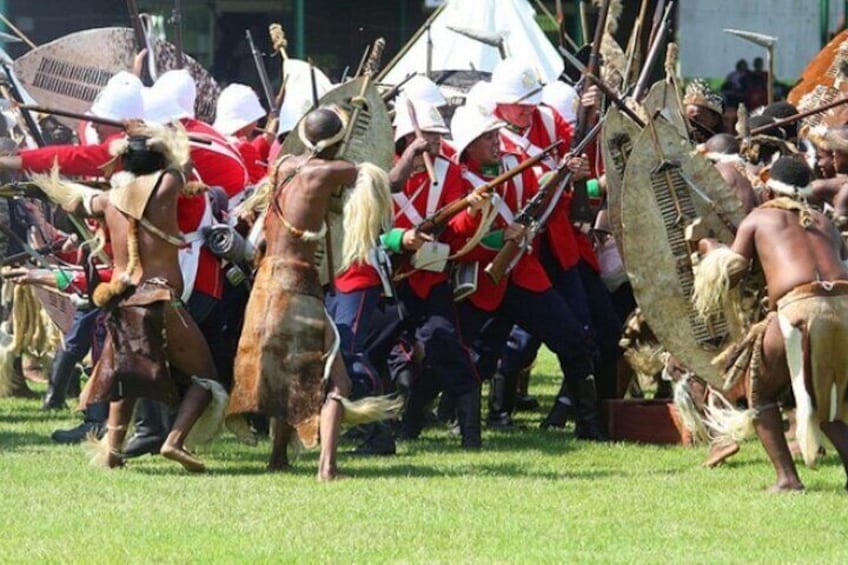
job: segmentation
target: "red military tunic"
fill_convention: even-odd
[[[404,229],[413,229],[425,219],[447,204],[463,197],[472,189],[464,178],[460,167],[442,156],[436,156],[433,161],[438,184],[432,185],[425,170],[415,172],[407,179],[402,192],[393,196],[395,206],[394,227]],[[438,240],[451,246],[451,253],[457,252],[474,232],[479,222],[479,215],[475,218],[470,217],[465,210],[450,219]],[[436,272],[424,270],[417,270],[406,279],[416,296],[425,300],[434,286],[449,279],[447,272]]]
[[[534,111],[531,127],[520,135],[504,127],[501,131],[501,145],[504,150],[517,153],[522,160],[536,155],[556,140],[560,138],[564,142],[552,153],[552,157],[544,159],[536,170],[538,175],[555,169],[560,158],[568,152],[571,144],[572,130],[570,125],[552,108],[540,104]],[[581,258],[597,270],[598,265],[590,240],[582,233],[576,231],[570,219],[571,194],[563,194],[559,203],[549,218],[545,233],[551,252],[562,269],[568,269],[574,266]]]
[[[538,260],[535,251],[524,254],[508,277],[502,278],[499,284],[495,285],[491,279],[483,273],[483,269],[496,255],[498,250],[489,248],[481,243],[459,261],[481,263],[477,290],[469,298],[475,307],[488,311],[495,311],[500,305],[506,292],[508,282],[530,291],[541,292],[551,288],[550,280]],[[514,216],[521,208],[539,189],[535,174],[529,168],[509,181],[497,187],[494,192],[500,197],[499,212],[492,225],[492,230],[505,229],[513,220]],[[463,173],[466,179],[474,186],[479,186],[495,177],[484,174],[478,164],[466,161]],[[518,156],[506,153],[501,160],[502,171],[513,168],[520,162]]]

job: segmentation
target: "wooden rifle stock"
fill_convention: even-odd
[[[520,253],[521,249],[516,240],[507,240],[489,264],[485,268],[485,272],[496,285],[499,284],[502,279],[510,270],[510,264],[514,258]]]
[[[470,203],[473,197],[482,195],[492,191],[496,187],[537,164],[563,142],[556,141],[543,150],[540,154],[526,160],[483,185],[476,188],[468,195],[447,204],[437,211],[431,216],[423,220],[416,228],[417,233],[432,233],[445,224],[452,218],[464,210]]]

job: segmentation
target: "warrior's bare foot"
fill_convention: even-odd
[[[801,493],[805,491],[803,484],[798,481],[790,480],[780,481],[768,488],[766,492],[771,494],[784,493]]]
[[[335,469],[331,470],[319,471],[317,475],[317,480],[320,482],[326,482],[344,480],[348,478],[348,476],[341,474]]]
[[[175,461],[179,463],[188,471],[194,473],[198,473],[205,472],[206,469],[204,464],[184,449],[165,443],[160,450],[160,454],[164,457]]]
[[[725,460],[739,452],[739,445],[734,442],[729,444],[718,444],[711,446],[709,456],[703,464],[706,467],[713,468],[722,464]]]
[[[113,469],[119,469],[125,467],[125,460],[121,454],[113,451],[111,451],[107,457],[106,464],[108,468]]]

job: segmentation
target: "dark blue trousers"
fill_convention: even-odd
[[[336,290],[325,295],[325,304],[330,315],[338,329],[342,356],[352,384],[351,399],[381,394],[383,389],[380,375],[368,358],[367,350],[371,316],[381,299],[381,287],[376,286],[346,293]]]
[[[469,301],[464,301],[459,305],[462,334],[467,344],[471,343],[496,316],[500,316],[521,327],[543,343],[557,356],[563,374],[571,382],[581,382],[589,375],[594,373],[593,356],[587,345],[588,335],[586,327],[580,323],[569,305],[559,293],[551,289],[541,292],[535,292],[527,290],[510,283],[503,301],[496,312],[488,312],[477,308]],[[497,332],[503,339],[498,345],[503,351],[503,344],[507,336],[502,330]]]
[[[411,343],[420,348],[423,355],[422,371],[424,378],[431,378],[437,389],[451,396],[461,396],[474,390],[479,384],[470,356],[460,337],[458,316],[450,284],[446,281],[434,286],[427,297],[422,299],[416,295],[408,284],[401,284],[397,291],[399,300],[403,307],[404,316],[395,335],[401,337],[401,343],[407,345]],[[392,373],[398,372],[398,363],[408,362],[410,358],[409,352],[398,354],[396,349],[392,365]]]

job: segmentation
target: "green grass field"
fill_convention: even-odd
[[[0,400],[0,562],[158,562],[481,563],[506,562],[675,563],[848,563],[848,500],[843,472],[831,448],[819,471],[800,470],[809,492],[801,495],[765,495],[774,477],[761,446],[751,441],[724,467],[712,470],[699,467],[707,449],[576,442],[570,431],[542,432],[536,428],[543,413],[521,414],[518,421],[526,427],[512,432],[485,432],[483,452],[465,453],[444,429],[428,430],[420,441],[400,444],[398,457],[359,459],[341,453],[340,466],[351,479],[328,485],[315,482],[316,452],[304,453],[289,474],[265,474],[268,441],[253,449],[224,436],[202,453],[210,472],[202,476],[187,476],[178,465],[150,456],[130,462],[125,470],[109,471],[89,467],[79,446],[55,446],[48,437],[53,428],[77,423],[70,413],[44,416],[37,401]],[[549,407],[556,382],[553,357],[542,356],[530,386]]]

